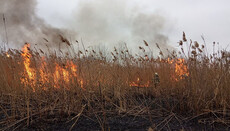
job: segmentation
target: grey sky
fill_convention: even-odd
[[[181,39],[182,33],[184,30],[187,36],[193,40],[202,41],[200,36],[204,34],[206,41],[209,45],[210,48],[213,41],[219,42],[223,48],[230,44],[230,8],[229,10],[230,0],[168,0],[127,0],[128,4],[131,6],[141,8],[145,13],[154,12],[158,12],[165,17],[168,24],[164,31],[168,37],[171,45],[176,46],[179,39]],[[60,27],[66,27],[66,23],[68,23],[74,19],[72,13],[78,8],[79,4],[79,0],[38,0],[37,12],[39,16],[43,18],[50,24]],[[124,3],[120,3],[121,5]],[[94,0],[87,0],[92,1]]]

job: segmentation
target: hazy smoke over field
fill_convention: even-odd
[[[162,34],[166,24],[165,18],[158,14],[153,12],[146,13],[140,7],[136,6],[131,6],[132,1],[112,0],[83,0],[79,1],[78,5],[73,12],[72,17],[73,20],[66,24],[68,29],[61,29],[55,28],[50,25],[46,24],[46,22],[40,18],[36,17],[36,10],[37,0],[0,0],[0,13],[5,15],[6,21],[7,31],[9,40],[9,44],[20,48],[25,42],[29,42],[33,44],[37,44],[43,46],[45,42],[51,47],[58,47],[62,41],[59,36],[59,34],[63,35],[64,37],[68,37],[69,33],[72,35],[74,34],[78,40],[82,38],[85,42],[86,45],[94,45],[102,43],[106,45],[114,45],[120,42],[125,42],[129,45],[135,44],[133,45],[143,44],[143,39],[153,45],[157,42],[163,48],[169,48],[168,44],[167,46],[168,37]],[[3,21],[1,18],[0,26],[2,35],[0,36],[2,40],[5,40],[4,27]]]
[[[36,9],[37,1],[35,0],[1,0],[0,3],[0,11],[1,17],[0,15],[1,20],[0,25],[1,31],[1,35],[2,33],[4,28],[2,27],[4,26],[3,15],[4,13],[5,18],[8,36],[9,43],[10,47],[16,47],[21,48],[24,43],[27,42],[31,43],[32,45],[37,44],[43,46],[45,42],[50,45],[48,46],[52,47],[57,46],[54,44],[57,44],[61,42],[59,35],[59,34],[64,35],[65,30],[58,29],[54,28],[49,25],[48,25],[41,19],[36,16]],[[6,36],[5,34],[0,36],[2,40],[6,41]],[[47,40],[44,40],[44,38],[47,39]],[[49,42],[47,42],[48,39]]]
[[[166,24],[165,18],[158,14],[157,13],[149,12],[148,13],[144,12],[142,8],[137,6],[131,6],[132,1],[114,0],[95,0],[91,1],[85,0],[81,0],[77,8],[74,15],[75,22],[72,26],[78,31],[79,36],[84,38],[87,41],[95,43],[106,43],[104,44],[111,43],[126,42],[129,44],[143,44],[143,40],[145,40],[152,44],[159,43],[160,46],[164,48],[170,48],[167,44],[168,40],[168,37],[162,34]]]

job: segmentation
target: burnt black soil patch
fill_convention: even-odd
[[[26,126],[21,129],[26,131],[35,130],[45,130],[62,131],[66,131],[72,128],[72,130],[77,131],[97,131],[102,130],[102,128],[106,130],[119,131],[145,131],[151,128],[153,129],[166,131],[169,130],[180,130],[184,129],[185,130],[218,130],[222,131],[229,130],[228,126],[222,123],[215,122],[213,117],[208,116],[210,118],[205,118],[206,116],[200,116],[196,118],[189,120],[191,119],[182,120],[182,119],[171,114],[167,116],[161,117],[154,117],[153,115],[151,119],[150,116],[146,115],[136,116],[130,115],[126,115],[116,114],[103,116],[105,115],[101,114],[87,116],[83,114],[79,117],[78,121],[77,119],[75,119],[71,121],[69,120],[71,119],[54,116],[50,116],[50,119],[46,118],[47,119],[38,119],[32,123],[28,127]]]
[[[64,111],[60,110],[62,108],[58,108],[55,110],[50,110],[48,109],[43,112],[37,113],[31,115],[29,123],[27,123],[27,119],[25,115],[21,118],[15,118],[11,120],[9,116],[13,116],[9,110],[6,114],[0,107],[0,123],[5,123],[0,125],[0,129],[9,130],[22,130],[26,131],[37,130],[63,131],[67,131],[71,129],[74,131],[98,131],[102,130],[121,131],[145,131],[151,128],[155,130],[160,130],[164,131],[173,130],[177,131],[178,130],[199,130],[218,130],[222,131],[229,130],[229,123],[225,123],[230,121],[230,112],[214,111],[207,111],[203,113],[196,115],[192,112],[189,112],[187,107],[183,110],[178,107],[178,99],[168,98],[163,98],[147,97],[144,95],[137,96],[132,101],[128,101],[128,97],[126,102],[134,106],[126,106],[127,110],[119,110],[120,108],[115,106],[112,104],[101,99],[94,101],[89,101],[93,103],[86,102],[88,101],[83,102],[84,106],[77,113],[73,113],[69,114]],[[5,109],[10,109],[10,107],[4,104]],[[114,101],[114,103],[118,105],[120,101]],[[5,114],[9,115],[8,117]]]

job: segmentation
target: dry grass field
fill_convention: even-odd
[[[184,35],[182,40],[177,44],[182,50],[168,53],[169,57],[161,51],[161,47],[157,46],[160,52],[158,57],[152,57],[148,52],[152,53],[148,43],[144,41],[142,46],[138,49],[145,55],[133,55],[128,48],[116,48],[111,52],[102,52],[98,50],[89,50],[75,51],[72,44],[67,41],[64,41],[68,47],[69,53],[58,52],[61,56],[54,53],[48,53],[40,49],[32,49],[27,42],[21,50],[10,49],[7,51],[2,50],[0,54],[0,130],[98,130],[170,130],[174,129],[179,130],[198,130],[196,129],[211,130],[220,129],[229,131],[230,121],[230,52],[226,50],[219,50],[215,52],[209,53],[206,50],[205,44],[201,44],[194,41],[187,41]],[[218,46],[214,42],[213,46]]]

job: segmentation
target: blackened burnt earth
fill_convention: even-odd
[[[103,118],[103,115],[99,116],[90,116],[82,115],[78,120],[74,127],[71,129],[74,131],[100,131],[103,127],[105,130],[124,131],[146,131],[150,129],[161,130],[165,131],[170,130],[194,130],[206,130],[208,131],[213,130],[217,130],[224,131],[229,130],[228,126],[227,125],[215,122],[213,124],[211,118],[207,119],[203,118],[196,118],[191,120],[179,121],[177,120],[179,119],[172,116],[170,116],[151,118],[150,120],[149,116],[145,115],[140,116],[124,115],[125,116],[119,115],[107,115],[106,118]],[[52,119],[52,121],[49,121],[46,117],[46,121],[41,119],[33,123],[28,127],[24,127],[22,130],[26,131],[35,130],[46,130],[61,131],[65,131],[69,130],[76,120],[76,119],[70,122],[67,122],[68,120],[64,118],[57,118],[56,116],[56,119]],[[206,120],[206,122],[202,122],[202,120]],[[102,124],[103,122],[104,120],[104,125]],[[101,126],[100,124],[101,121]]]
[[[223,118],[223,113],[218,114],[213,112],[204,113],[200,115],[196,116],[193,115],[187,111],[183,111],[176,107],[174,103],[178,103],[177,99],[167,98],[169,99],[163,98],[157,99],[153,97],[149,97],[145,98],[142,96],[138,96],[135,100],[135,105],[140,108],[135,109],[131,108],[124,113],[119,112],[115,107],[113,108],[109,103],[105,104],[104,101],[97,101],[93,103],[96,104],[102,102],[100,105],[103,105],[107,108],[101,108],[93,110],[89,110],[87,106],[84,109],[82,113],[80,113],[79,117],[74,117],[79,115],[77,114],[68,114],[64,112],[60,111],[54,111],[46,110],[46,112],[35,115],[31,117],[30,122],[28,127],[26,121],[27,120],[19,121],[24,118],[15,118],[18,123],[13,126],[9,127],[12,123],[3,125],[0,124],[0,129],[13,130],[16,128],[18,130],[30,131],[33,130],[40,130],[63,131],[67,131],[71,129],[74,131],[98,131],[102,130],[121,131],[151,131],[151,129],[156,130],[160,130],[164,131],[173,130],[197,131],[202,130],[206,131],[215,130],[223,131],[230,130],[228,125],[224,123],[230,121],[230,115],[225,115]],[[0,107],[0,123],[8,120],[7,116],[4,115],[3,111]],[[11,106],[3,105],[5,109],[10,109]],[[168,105],[169,107],[168,109],[172,109],[171,107],[175,107],[174,110],[166,110]],[[140,112],[144,107],[144,113]],[[99,107],[99,105],[95,105],[92,107]],[[11,116],[9,111],[7,114]],[[148,107],[150,110],[149,112],[147,109]],[[230,114],[229,112],[225,114]]]

